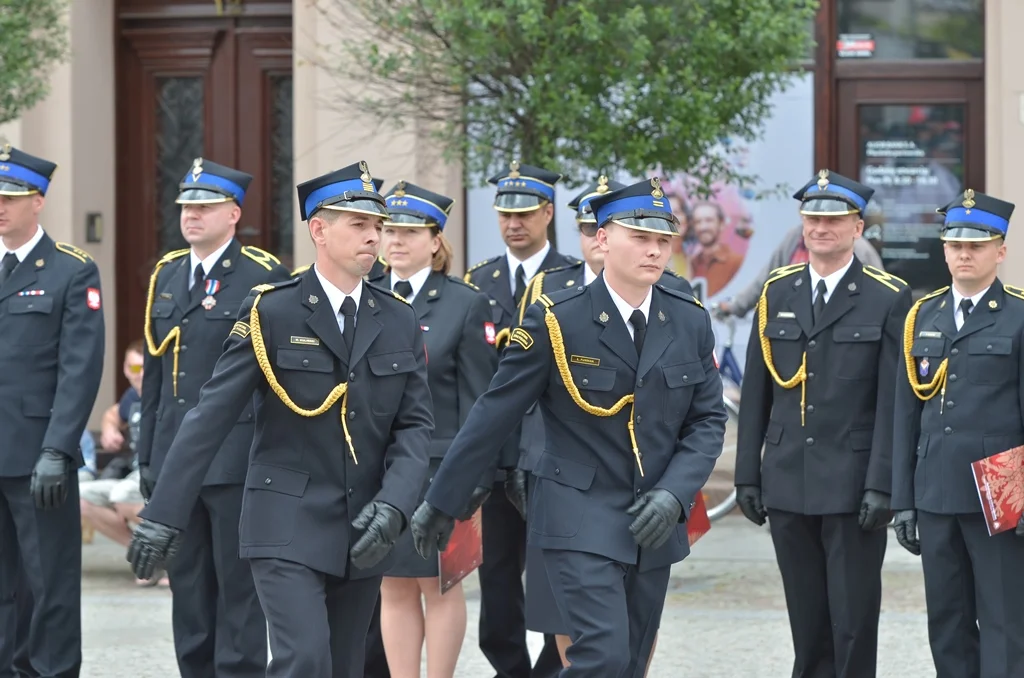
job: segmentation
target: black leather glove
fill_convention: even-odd
[[[636,517],[629,528],[637,544],[642,548],[657,548],[666,543],[678,525],[682,509],[680,502],[667,490],[655,488],[638,498],[627,510],[627,514]]]
[[[154,491],[157,479],[157,474],[150,469],[149,465],[139,465],[140,477],[139,481],[140,491],[144,499],[148,502],[151,498]]]
[[[137,578],[143,580],[151,579],[157,568],[164,569],[167,562],[173,558],[179,549],[181,530],[144,519],[136,529],[128,549],[127,558]]]
[[[491,487],[480,485],[475,488],[469,501],[467,508],[457,519],[464,521],[470,519],[483,504],[491,494]]]
[[[526,471],[519,469],[512,469],[507,474],[504,483],[505,492],[507,497],[522,517],[526,520],[527,505],[528,497],[527,493],[528,481],[528,475]]]
[[[430,558],[435,548],[441,553],[445,550],[454,527],[454,519],[428,503],[424,501],[415,511],[411,520],[411,527],[415,549],[424,560]]]
[[[737,504],[745,517],[758,526],[764,525],[767,515],[762,502],[762,495],[760,486],[746,485],[739,485],[736,487],[737,495]]]
[[[1016,536],[1024,537],[1024,514],[1019,521],[1015,531]]]
[[[68,492],[68,472],[70,465],[70,458],[59,451],[47,448],[43,449],[33,470],[30,485],[30,490],[37,508],[45,510],[60,507],[65,502]]]
[[[868,489],[864,494],[860,508],[859,523],[863,530],[870,531],[886,527],[892,518],[892,513],[890,509],[890,495],[880,491]]]
[[[921,555],[920,544],[917,534],[917,518],[915,510],[902,510],[896,512],[894,518],[894,529],[898,543],[909,552],[914,555]]]
[[[385,502],[372,501],[361,510],[352,524],[355,529],[365,531],[352,547],[350,552],[351,564],[360,569],[369,569],[381,562],[390,552],[403,529],[405,520],[400,511]]]

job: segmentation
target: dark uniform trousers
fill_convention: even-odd
[[[479,647],[496,672],[495,678],[551,678],[557,674],[561,666],[553,636],[546,635],[544,646],[533,670],[526,640],[525,601],[523,574],[526,563],[527,524],[508,499],[504,489],[504,472],[499,472],[491,494],[482,506],[483,561],[479,568],[481,591],[481,609],[479,623]],[[489,296],[493,322],[498,333],[504,333],[498,344],[504,344],[508,333],[520,317],[511,289],[508,258],[502,255],[484,261],[469,269],[463,278]],[[534,409],[522,424],[511,432],[502,451],[499,468],[514,468],[521,453],[521,439],[528,445],[531,416],[541,416]],[[542,271],[580,263],[578,259],[558,253],[552,247],[537,270]]]
[[[881,572],[887,541],[887,530],[864,531],[859,524],[859,512],[865,489],[890,494],[895,366],[898,359],[903,323],[912,300],[908,285],[876,269],[866,268],[855,258],[832,292],[818,320],[812,319],[812,285],[808,265],[800,264],[776,269],[766,285],[753,322],[743,382],[735,480],[736,485],[760,486],[784,587],[795,655],[792,676],[804,678],[869,678],[875,675],[881,594]],[[799,374],[805,359],[806,381],[794,380],[789,389],[778,384],[770,372],[770,364],[784,382]]]
[[[94,404],[102,373],[104,344],[104,322],[98,269],[88,254],[72,246],[56,242],[45,234],[24,260],[20,262],[0,289],[0,430],[4,433],[0,448],[0,678],[14,677],[15,653],[23,673],[50,678],[78,677],[81,663],[81,523],[76,469],[83,463],[78,445]],[[60,508],[37,510],[30,493],[30,475],[43,448],[52,448],[71,457],[67,498]]]
[[[256,429],[244,488],[239,533],[240,556],[249,561],[270,634],[271,661],[265,672],[268,678],[358,678],[363,676],[365,641],[383,573],[393,564],[390,555],[371,569],[361,570],[349,563],[349,550],[362,534],[350,525],[367,502],[380,501],[397,508],[408,522],[427,473],[427,451],[432,424],[422,333],[411,308],[388,291],[364,283],[356,317],[353,347],[347,347],[329,300],[312,268],[292,279],[251,295],[244,302],[210,381],[203,387],[198,404],[186,416],[166,456],[154,496],[141,514],[142,518],[181,529],[187,528],[207,470],[232,428],[254,397]],[[348,384],[344,399],[339,384]],[[351,450],[344,434],[351,434]]]
[[[485,392],[496,369],[495,335],[487,326],[493,321],[488,297],[460,278],[434,271],[429,274],[412,302],[419,323],[423,330],[428,358],[428,380],[433,408],[434,429],[429,447],[430,467],[434,468],[446,454],[453,439],[467,418],[472,405]],[[385,574],[405,577],[437,575],[437,562],[426,563],[413,549],[411,533],[402,534],[396,547],[396,568]],[[390,678],[380,627],[380,604],[378,600],[367,637],[365,678]],[[369,280],[383,287],[391,287],[390,272],[382,271],[377,277]],[[495,475],[493,469],[489,469],[482,482],[490,483]],[[426,491],[425,483],[420,496]]]
[[[900,362],[896,401],[896,429],[893,465],[893,509],[916,509],[927,605],[929,637],[937,678],[999,678],[1024,675],[1024,540],[1011,531],[988,536],[970,463],[1024,443],[1024,353],[1020,342],[1024,332],[1024,290],[1004,285],[997,279],[970,313],[959,332],[955,324],[956,303],[947,287],[919,300],[908,319],[906,330],[909,355]],[[914,393],[909,380],[926,387],[936,376],[944,361],[946,380],[923,392],[936,395],[923,402]]]
[[[691,297],[658,284],[653,293],[645,342],[640,357],[601,276],[588,287],[553,293],[547,303],[530,305],[522,324],[513,331],[488,392],[478,400],[428,489],[426,501],[452,517],[462,512],[481,473],[500,451],[499,446],[529,407],[538,401],[548,442],[532,471],[536,481],[530,501],[530,543],[543,550],[544,563],[558,607],[573,643],[567,652],[571,667],[562,670],[561,677],[642,675],[664,603],[670,565],[683,559],[690,551],[685,521],[721,450],[726,416],[722,400],[722,386],[712,354],[714,339],[709,316]],[[682,505],[681,519],[665,545],[655,549],[639,549],[628,528],[633,518],[625,511],[639,497],[656,488],[670,492]],[[636,435],[644,473],[640,472],[628,431],[630,407],[604,417],[589,413],[574,401],[561,375],[566,371],[586,404],[609,409],[625,396],[635,393]],[[544,314],[551,313],[559,324],[561,340],[550,336]]]
[[[252,403],[243,409],[210,467],[181,539],[180,554],[167,565],[173,598],[172,625],[179,670],[183,678],[220,677],[242,678],[264,676],[267,662],[266,626],[247,561],[239,559],[238,527],[248,458],[254,432]],[[167,254],[154,271],[146,321],[151,342],[145,360],[138,459],[164,482],[162,470],[166,454],[186,413],[198,402],[201,387],[210,377],[245,297],[255,285],[289,279],[289,272],[271,255],[233,239],[206,276],[206,282],[188,286],[194,278],[188,249]],[[162,355],[153,355],[175,327],[180,334],[178,355],[170,343]]]

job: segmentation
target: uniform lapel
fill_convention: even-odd
[[[950,289],[943,297],[932,318],[932,326],[943,333],[951,342],[957,340],[958,332],[955,325],[954,314],[955,310],[953,302],[952,290]]]
[[[43,268],[50,259],[55,255],[56,251],[53,241],[44,233],[43,237],[29,253],[25,260],[20,262],[0,290],[0,301],[5,299],[35,283],[37,279],[37,269]],[[37,266],[37,262],[43,260],[42,266]]]
[[[350,365],[355,366],[365,354],[372,343],[381,332],[382,326],[377,317],[381,303],[369,286],[364,283],[359,307],[357,311],[354,341],[354,346],[351,355]]]
[[[850,267],[840,280],[830,297],[819,320],[815,323],[810,336],[817,335],[835,323],[854,308],[858,296],[863,285],[863,268],[860,262],[854,257]],[[808,300],[811,295],[807,294]]]
[[[191,261],[191,252],[185,256],[181,257],[172,273],[171,279],[168,283],[168,287],[172,290],[173,297],[176,304],[183,315],[187,312],[190,306],[190,300],[191,292],[189,288],[189,283],[192,276]]]
[[[447,281],[444,275],[435,271],[430,274],[419,291],[414,298],[412,304],[417,314],[417,318],[422,320],[429,315],[434,305],[443,295],[444,287]]]
[[[330,351],[334,353],[344,365],[348,366],[347,353],[338,322],[336,309],[332,309],[328,298],[315,274],[312,266],[302,276],[302,303],[311,311],[311,315],[307,317],[306,322],[309,327]]]
[[[801,272],[793,276],[793,280],[790,284],[790,289],[784,303],[786,309],[768,309],[770,321],[773,317],[777,317],[777,310],[790,310],[794,315],[806,336],[811,336],[813,326],[809,271],[806,266]],[[771,316],[773,311],[776,311],[775,316]]]
[[[508,258],[505,254],[496,263],[496,277],[493,273],[488,278],[481,280],[479,287],[493,299],[512,317],[517,316],[514,298],[511,292],[508,274]]]
[[[997,278],[978,304],[967,317],[965,321],[957,335],[958,340],[977,332],[996,323],[996,314],[1001,311],[1005,300],[1005,294],[1002,287],[1002,283]]]
[[[652,293],[652,301],[647,322],[647,330],[639,362],[637,373],[638,378],[643,378],[665,352],[673,341],[673,337],[668,324],[669,316],[663,309],[665,294],[655,287]]]
[[[593,316],[594,321],[604,328],[600,336],[601,341],[632,368],[636,371],[638,364],[638,359],[635,347],[624,322],[608,291],[604,278],[602,273],[588,288],[591,297]]]

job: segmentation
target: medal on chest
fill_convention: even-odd
[[[214,296],[220,287],[220,283],[218,280],[208,279],[205,285],[205,291],[206,295],[201,304],[206,311],[210,311],[216,306],[217,302]]]
[[[920,376],[924,377],[928,375],[929,371],[929,361],[927,357],[920,359],[919,366],[919,372]]]

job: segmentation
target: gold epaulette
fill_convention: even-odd
[[[254,300],[250,313],[250,337],[257,362],[271,389],[284,405],[299,416],[306,417],[319,416],[331,408],[338,400],[342,399],[340,420],[345,439],[354,462],[358,466],[358,461],[347,423],[347,381],[336,385],[319,407],[310,410],[299,407],[291,398],[277,379],[273,371],[262,334],[258,306],[263,294],[270,289],[275,289],[274,285],[261,285],[254,288],[258,293]]]
[[[149,354],[153,357],[163,357],[172,342],[174,342],[172,372],[172,394],[177,397],[178,360],[181,330],[179,326],[173,327],[158,346],[154,340],[152,325],[152,306],[154,301],[156,284],[160,270],[166,265],[184,256],[189,253],[190,249],[180,249],[167,253],[156,264],[150,278],[144,312],[144,336]]]
[[[466,282],[470,282],[470,278],[472,273],[478,269],[486,265],[496,261],[501,257],[492,257],[492,258],[482,261],[471,267],[464,273],[463,280]]]
[[[293,270],[290,275],[293,277],[300,275],[308,270],[312,266],[307,264],[299,267]]]
[[[770,341],[765,332],[768,316],[768,302],[767,293],[769,285],[776,281],[803,270],[805,264],[800,263],[778,268],[772,271],[762,288],[762,292],[757,304],[759,336],[764,362],[773,379],[781,388],[790,389],[798,385],[801,385],[801,422],[803,427],[805,421],[806,393],[806,351],[802,354],[801,366],[793,376],[787,380],[782,379],[774,365]]]
[[[948,358],[943,358],[936,371],[931,381],[926,384],[921,384],[917,373],[915,361],[911,353],[916,327],[916,318],[924,302],[948,292],[950,287],[946,286],[925,295],[913,304],[906,317],[903,340],[903,349],[908,379],[914,393],[921,401],[927,401],[931,399],[937,394],[945,392],[948,363]],[[940,413],[942,404],[940,403]]]
[[[264,267],[268,271],[273,270],[274,265],[280,265],[281,261],[273,255],[259,248],[252,246],[244,246],[240,249],[242,254]]]
[[[1004,292],[1012,296],[1016,297],[1020,299],[1024,299],[1024,288],[1019,287],[1006,284],[1004,284]]]
[[[85,251],[71,244],[62,242],[55,242],[55,246],[56,250],[77,259],[82,263],[86,263],[94,259]]]
[[[670,295],[693,304],[702,309],[706,307],[693,295],[671,288],[659,283],[656,283],[657,287],[662,291]]]
[[[902,287],[893,284],[892,280],[898,282],[905,288],[909,285],[902,279],[870,265],[863,265],[863,269],[865,274],[879,282],[885,286],[896,292],[901,291]]]

